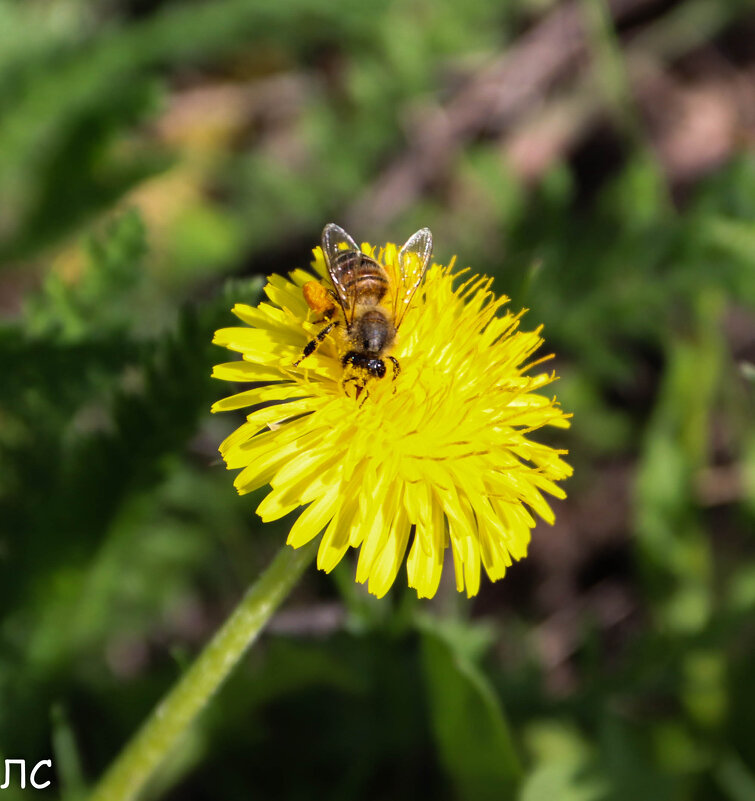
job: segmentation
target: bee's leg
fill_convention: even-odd
[[[348,392],[346,390],[347,386],[349,383],[357,380],[357,377],[349,374],[349,373],[346,369],[341,377],[339,384],[341,391],[348,396]]]
[[[314,322],[317,324],[326,322],[330,322],[337,311],[337,305],[339,301],[338,297],[332,289],[327,289],[327,293],[332,302],[328,307],[323,310],[322,317],[318,320]]]
[[[314,353],[317,348],[334,327],[338,325],[339,321],[336,320],[330,323],[318,332],[315,338],[308,342],[303,349],[301,358],[294,362],[293,366],[296,367],[307,357]]]
[[[359,405],[360,409],[369,396],[369,392],[366,388],[364,377],[360,375],[350,375],[346,374],[341,380],[341,389],[348,395],[346,391],[346,385],[352,382],[355,382],[355,401],[361,399]]]
[[[312,321],[315,324],[329,323],[337,311],[337,307],[335,303],[333,303],[322,311],[322,315],[319,319]],[[329,295],[337,302],[337,297],[333,291],[334,290],[327,290]]]
[[[394,383],[400,373],[401,369],[398,360],[391,356],[386,357],[392,362],[393,372],[392,380]],[[393,390],[393,394],[397,393],[396,392],[396,388],[394,384]]]
[[[392,362],[393,368],[393,381],[396,380],[401,371],[400,365],[397,359],[392,356],[386,357]]]
[[[346,392],[346,388],[349,383],[353,382],[357,384],[356,389],[356,395],[357,399],[361,390],[360,376],[346,373],[341,377],[340,386],[343,392],[348,395],[348,392]]]

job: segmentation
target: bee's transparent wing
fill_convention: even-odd
[[[353,321],[356,297],[354,291],[347,289],[346,282],[347,277],[351,277],[360,264],[362,256],[361,249],[344,229],[334,223],[330,223],[325,226],[322,235],[322,249],[325,256],[327,268],[346,321],[349,326]]]
[[[422,280],[431,259],[433,246],[432,234],[429,228],[422,228],[410,237],[399,252],[398,261],[400,275],[397,276],[394,300],[394,319],[396,328],[399,327],[411,303],[413,297]]]

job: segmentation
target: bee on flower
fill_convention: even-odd
[[[245,422],[219,446],[229,469],[241,469],[234,484],[241,494],[269,485],[271,489],[256,511],[266,522],[304,507],[289,532],[288,543],[298,548],[321,534],[317,566],[330,572],[350,548],[360,549],[355,578],[380,598],[390,589],[406,556],[407,583],[422,597],[432,597],[438,588],[446,552],[450,547],[457,588],[471,596],[479,591],[482,569],[492,581],[502,578],[513,561],[525,557],[536,514],[550,523],[555,517],[543,493],[565,497],[557,482],[572,474],[563,452],[527,438],[529,433],[544,426],[567,427],[569,420],[555,400],[538,392],[556,378],[553,373],[528,373],[545,359],[532,359],[542,342],[539,331],[520,331],[521,315],[502,310],[508,300],[491,292],[492,280],[431,263],[432,237],[428,228],[416,232],[401,249],[391,242],[378,249],[366,243],[360,247],[341,227],[330,223],[323,231],[322,246],[314,249],[313,273],[297,269],[287,277],[271,276],[265,290],[267,300],[254,307],[237,304],[232,311],[247,325],[217,330],[214,342],[242,354],[241,360],[215,366],[214,377],[237,382],[265,383],[217,402],[212,411],[252,408]]]
[[[341,385],[345,388],[351,381],[355,383],[357,398],[371,380],[384,377],[386,368],[383,356],[394,343],[398,329],[427,268],[432,252],[432,234],[426,227],[413,235],[398,253],[398,273],[393,271],[391,277],[379,261],[363,252],[343,229],[332,223],[325,227],[322,237],[322,249],[334,291],[315,281],[307,282],[303,288],[304,298],[313,310],[322,312],[326,319],[332,318],[340,306],[341,317],[330,322],[305,346],[302,356],[293,366],[298,366],[337,325],[342,325],[347,348],[341,362],[345,369]],[[394,380],[398,377],[400,366],[396,358],[389,354],[388,359],[392,363]]]

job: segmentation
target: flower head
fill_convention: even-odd
[[[214,377],[257,385],[214,404],[213,412],[254,406],[246,421],[219,446],[229,469],[242,468],[234,483],[240,494],[268,485],[272,488],[256,510],[264,521],[276,520],[304,505],[290,532],[287,543],[297,548],[321,534],[317,566],[330,572],[350,548],[360,548],[356,579],[381,598],[393,584],[407,551],[408,584],[422,597],[432,597],[438,588],[446,549],[451,548],[457,589],[471,595],[478,593],[482,567],[492,581],[502,578],[510,564],[526,555],[534,512],[550,523],[555,518],[542,493],[565,497],[556,482],[572,473],[559,451],[528,438],[529,433],[544,426],[568,427],[568,418],[554,400],[537,393],[556,377],[546,372],[526,374],[544,359],[532,360],[542,342],[539,329],[527,333],[519,329],[521,315],[502,310],[509,299],[493,295],[491,278],[454,273],[451,266],[431,265],[404,318],[391,353],[402,365],[399,376],[370,380],[366,397],[344,389],[342,358],[347,347],[344,324],[337,326],[314,353],[296,366],[305,344],[324,328],[306,302],[303,288],[314,276],[298,269],[287,277],[271,276],[265,290],[268,300],[255,307],[236,305],[233,311],[246,326],[217,330],[214,342],[242,354],[242,360],[215,366]],[[362,251],[379,260],[391,276],[397,273],[397,247],[389,243],[379,250],[363,243]],[[314,250],[313,270],[328,287],[325,258],[319,247]]]

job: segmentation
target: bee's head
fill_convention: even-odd
[[[386,372],[385,364],[383,360],[365,353],[361,353],[357,351],[349,351],[343,358],[342,363],[344,367],[349,366],[365,372],[371,377],[380,379],[384,377]]]

